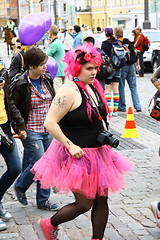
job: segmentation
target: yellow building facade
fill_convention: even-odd
[[[4,26],[6,23],[6,19],[8,18],[9,12],[8,14],[9,10],[9,7],[10,5],[8,1],[4,0],[0,0],[0,26]]]
[[[103,28],[107,26],[113,26],[117,25],[117,21],[118,21],[118,25],[122,25],[123,26],[125,21],[130,18],[130,15],[136,10],[137,11],[134,13],[135,23],[136,26],[136,12],[140,12],[144,12],[144,0],[91,0],[87,2],[89,3],[88,9],[88,13],[87,11],[83,12],[84,11],[78,12],[76,14],[76,23],[80,25],[85,24],[90,25],[92,29],[96,29],[99,25],[102,29]]]

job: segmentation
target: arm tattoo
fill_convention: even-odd
[[[56,98],[55,98],[53,103],[56,105],[61,106],[59,107],[63,107],[66,103],[66,96],[62,96],[64,97]]]
[[[70,145],[71,145],[70,141],[67,140],[67,144]]]

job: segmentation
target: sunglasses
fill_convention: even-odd
[[[12,44],[11,49],[12,50],[14,50],[13,47],[15,44]],[[17,46],[17,49],[21,49],[21,46]]]

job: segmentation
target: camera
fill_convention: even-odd
[[[116,148],[119,144],[119,140],[113,137],[113,134],[108,131],[104,131],[98,135],[97,140],[99,143],[103,144],[107,144],[112,147]]]
[[[5,135],[0,134],[0,143],[1,145],[1,141],[9,150],[13,150],[14,148],[14,144],[11,138],[5,134]]]
[[[0,82],[1,84],[4,80],[4,77],[0,77]]]

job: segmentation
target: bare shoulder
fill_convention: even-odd
[[[79,92],[77,85],[72,81],[71,80],[67,80],[61,87],[57,94],[57,95],[66,93],[68,95],[69,93],[70,97],[72,94],[72,96],[78,92]]]
[[[56,94],[53,100],[53,104],[58,106],[59,107],[69,107],[69,110],[73,104],[74,105],[75,102],[77,98],[77,94],[79,94],[79,91],[77,86],[73,81],[67,80],[61,87],[57,93]]]

